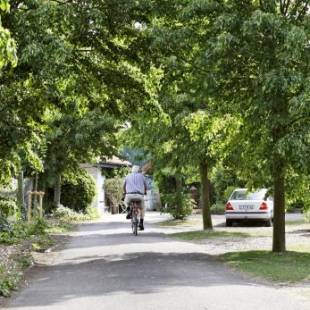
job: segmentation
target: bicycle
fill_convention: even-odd
[[[131,219],[132,231],[135,236],[139,235],[138,234],[138,230],[140,215],[141,205],[141,201],[139,200],[132,200],[130,201],[131,215]]]

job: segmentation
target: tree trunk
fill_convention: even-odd
[[[19,175],[18,176],[18,181],[17,198],[17,203],[19,208],[21,212],[25,217],[26,214],[24,198],[24,178],[23,171],[20,171]]]
[[[285,252],[286,248],[285,233],[285,174],[283,169],[279,169],[277,174],[274,170],[274,216],[273,237],[273,241],[272,252]]]
[[[39,177],[37,171],[35,174],[34,190],[36,192],[38,191],[38,187]],[[37,210],[38,204],[38,196],[36,195],[32,196],[34,197],[34,206],[35,210]]]
[[[61,174],[57,175],[56,182],[54,188],[54,206],[57,207],[60,205],[61,195],[61,175],[59,175]]]
[[[210,192],[209,188],[208,169],[208,165],[206,161],[204,160],[205,161],[201,161],[200,166],[201,189],[201,202],[203,221],[203,228],[204,230],[213,228],[212,223],[210,205]]]
[[[182,214],[183,203],[182,198],[182,189],[183,191],[182,184],[182,180],[180,176],[176,176],[175,180],[176,182],[176,205],[177,215],[181,215],[177,218],[182,218],[181,214]]]
[[[287,160],[279,150],[279,141],[284,137],[286,133],[286,129],[280,121],[288,118],[288,103],[278,98],[274,105],[273,114],[278,121],[276,123],[272,131],[272,140],[273,144],[272,157],[272,171],[274,195],[274,215],[273,238],[272,251],[277,253],[286,252],[285,227],[285,184],[286,164],[286,160]]]

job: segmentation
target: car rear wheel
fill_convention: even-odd
[[[232,225],[232,221],[228,219],[226,219],[226,225],[227,227],[231,227]]]

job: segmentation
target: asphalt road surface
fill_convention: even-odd
[[[280,287],[249,278],[231,270],[204,251],[202,245],[172,240],[164,235],[165,229],[153,224],[161,217],[157,214],[148,213],[146,221],[146,230],[136,237],[132,235],[129,222],[124,219],[125,215],[108,216],[101,222],[81,225],[79,231],[73,234],[62,250],[43,255],[39,265],[31,269],[28,276],[28,284],[11,298],[4,309],[50,310],[71,309],[138,310],[174,309],[179,310],[269,310],[309,310],[309,302],[288,293]]]

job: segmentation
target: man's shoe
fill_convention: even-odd
[[[139,228],[140,230],[144,230],[144,228],[143,219],[140,219]]]

